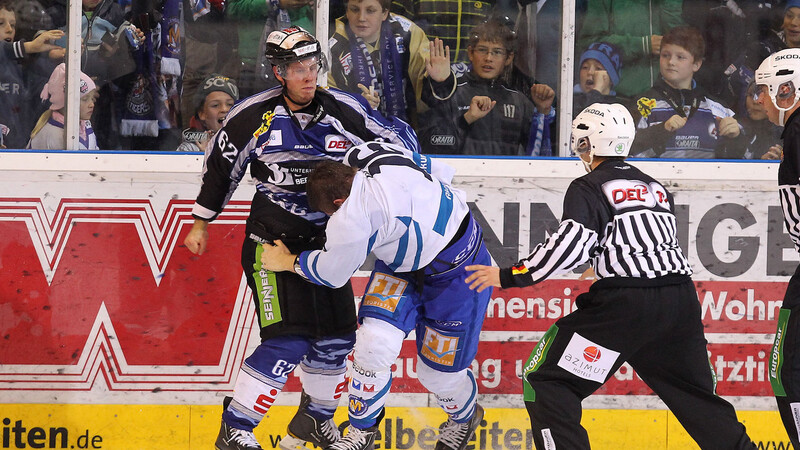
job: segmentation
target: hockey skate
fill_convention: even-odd
[[[319,421],[307,412],[307,408],[310,401],[310,396],[303,391],[301,395],[301,400],[297,412],[288,425],[287,434],[279,443],[279,448],[283,450],[288,450],[307,449],[304,443],[308,442],[324,449],[337,442],[341,439],[341,434],[337,428],[333,419],[323,421]]]
[[[461,450],[465,449],[484,416],[484,410],[480,405],[476,404],[475,411],[473,415],[469,421],[462,423],[458,423],[449,418],[446,423],[440,427],[440,436],[434,450]]]
[[[341,440],[325,449],[328,450],[374,450],[375,446],[374,445],[378,431],[378,424],[377,424],[365,429],[359,429],[351,425],[347,427],[347,433],[343,435]]]
[[[222,420],[220,431],[215,444],[216,450],[264,450],[256,439],[253,432],[237,429],[229,426]]]

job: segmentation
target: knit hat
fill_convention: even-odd
[[[43,101],[49,99],[51,105],[49,110],[59,110],[65,107],[66,73],[65,63],[60,63],[53,71],[48,82],[45,85],[41,93],[40,97]],[[80,81],[80,95],[82,96],[96,88],[95,84],[89,76],[81,72]]]
[[[202,106],[207,96],[212,92],[219,91],[226,93],[232,97],[236,102],[239,98],[239,91],[233,79],[217,74],[212,74],[205,79],[199,86],[195,94],[195,111],[199,110]]]
[[[603,42],[593,42],[581,56],[578,67],[582,66],[585,60],[590,59],[594,59],[600,62],[607,72],[612,82],[615,87],[619,82],[619,74],[622,64],[622,55],[617,48],[610,44]],[[794,0],[799,2],[800,0]]]
[[[800,8],[800,0],[788,0],[785,5],[784,13],[785,12],[790,8],[793,7],[797,7]]]

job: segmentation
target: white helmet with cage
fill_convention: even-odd
[[[584,160],[588,170],[595,156],[610,157],[627,157],[635,136],[635,128],[631,114],[625,107],[619,104],[612,104],[594,103],[582,111],[572,122],[572,133],[571,142],[573,151],[579,156],[588,152],[590,156],[588,163]]]
[[[795,107],[800,99],[800,48],[790,48],[774,53],[765,59],[756,71],[754,83],[761,89],[766,89],[775,106],[780,112],[779,117],[780,125],[783,125],[785,113]],[[786,104],[784,100],[793,98],[791,106],[781,108],[780,104]]]

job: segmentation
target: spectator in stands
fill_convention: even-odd
[[[621,95],[631,97],[651,87],[658,77],[658,62],[655,56],[659,55],[663,34],[673,27],[682,25],[681,16],[683,0],[653,0],[646,2],[638,0],[607,0],[588,2],[586,16],[578,36],[578,48],[587,48],[593,42],[603,41],[616,46],[625,56],[625,72],[615,90]]]
[[[49,100],[51,104],[48,111],[42,114],[31,135],[31,139],[26,148],[30,149],[51,150],[63,150],[65,146],[65,132],[64,128],[65,112],[65,97],[66,71],[65,64],[61,63],[54,70],[48,82],[41,93],[42,100]],[[79,135],[80,150],[98,150],[97,142],[90,121],[94,108],[97,96],[95,83],[88,75],[81,73],[79,88],[81,97],[79,115],[80,120]]]
[[[473,29],[467,51],[473,68],[457,80],[450,67],[450,50],[439,38],[429,44],[431,53],[421,99],[432,108],[421,119],[420,141],[426,153],[482,155],[551,156],[549,125],[556,116],[552,105],[555,93],[551,87],[535,83],[530,90],[531,99],[521,92],[507,88],[504,82],[514,59],[515,33],[497,20],[489,20]]]
[[[588,106],[595,103],[617,103],[621,101],[617,97],[614,88],[620,81],[620,71],[622,64],[622,55],[613,45],[603,42],[597,42],[589,45],[588,49],[581,55],[579,62],[579,83],[574,86],[573,93],[573,118]]]
[[[32,54],[50,51],[57,47],[52,43],[63,36],[63,32],[59,30],[52,30],[41,33],[33,41],[16,40],[16,16],[12,6],[13,0],[0,0],[0,123],[4,132],[4,145],[9,148],[24,148],[35,120],[31,106],[31,98],[22,67],[19,63],[28,58]]]
[[[239,43],[239,53],[242,63],[238,83],[242,98],[247,97],[279,84],[272,72],[271,66],[265,58],[266,43],[265,39],[271,31],[284,29],[293,26],[298,26],[306,30],[314,30],[313,11],[314,0],[228,0],[226,13],[228,17],[237,20]]]
[[[228,112],[239,98],[238,89],[233,79],[217,74],[212,74],[201,83],[196,91],[194,100],[195,106],[195,111],[191,118],[189,128],[183,131],[183,141],[176,150],[180,151],[194,151],[205,152],[211,139],[222,126],[222,123]]]
[[[747,91],[747,96],[745,100],[746,108],[746,113],[741,116],[740,122],[743,128],[746,148],[743,155],[744,159],[766,159],[771,160],[782,159],[783,148],[781,142],[782,127],[775,125],[769,121],[764,106],[757,101],[758,92],[756,83],[751,83]]]
[[[491,18],[498,0],[455,1],[451,0],[392,0],[391,11],[410,19],[422,28],[430,39],[440,38],[452,51],[452,63],[469,63],[468,52],[468,47],[471,29]]]
[[[692,78],[702,64],[705,47],[703,37],[695,27],[676,27],[665,35],[660,47],[660,69],[661,77],[652,88],[637,97],[636,104],[638,111],[637,124],[638,130],[631,154],[640,157],[686,158],[741,158],[744,149],[740,125],[735,118],[732,110],[708,97]]]
[[[741,113],[745,111],[746,90],[754,80],[754,73],[759,64],[770,55],[783,49],[800,47],[800,0],[788,0],[785,5],[779,31],[769,29],[762,35],[752,37],[747,45],[737,48],[734,54],[738,56],[725,69],[724,74],[725,80],[721,84],[724,88],[721,97],[735,108],[737,112]]]
[[[190,0],[183,0],[185,31],[184,47],[185,51],[185,68],[182,79],[182,90],[181,113],[183,126],[192,126],[189,122],[195,115],[195,94],[208,76],[215,73],[222,73],[234,79],[238,79],[242,61],[239,56],[239,48],[238,28],[235,21],[229,19],[225,14],[226,4],[225,0],[210,0],[206,1]]]
[[[391,0],[348,0],[346,7],[346,16],[336,20],[335,32],[329,43],[331,50],[331,69],[328,75],[329,86],[362,95],[368,100],[371,106],[386,117],[395,116],[416,125],[417,113],[427,109],[421,101],[422,82],[429,56],[429,43],[422,29],[406,18],[389,12]]]

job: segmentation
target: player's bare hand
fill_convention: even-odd
[[[361,90],[361,94],[368,102],[373,109],[377,109],[380,104],[380,98],[373,88],[368,88],[360,83],[356,86]]]
[[[195,219],[195,221],[192,228],[184,240],[184,244],[193,254],[202,255],[206,249],[209,236],[207,229],[208,222],[203,220]]]
[[[677,130],[683,127],[686,123],[687,119],[678,115],[672,115],[664,124],[664,126],[667,131],[672,132]]]
[[[464,119],[470,124],[484,117],[493,109],[496,104],[496,101],[492,101],[488,96],[474,96],[471,101],[468,111],[464,115]]]
[[[272,244],[268,243],[262,244],[263,251],[261,257],[262,268],[273,272],[288,271],[293,271],[295,256],[289,250],[281,240],[275,240]]]
[[[465,283],[469,285],[470,289],[480,292],[489,287],[501,287],[499,274],[500,270],[498,267],[479,265],[472,265],[464,267],[469,272],[474,272],[465,279]]]
[[[768,151],[763,155],[762,154],[761,159],[766,160],[783,160],[783,147],[777,144],[770,147]]]
[[[732,138],[739,136],[740,130],[739,123],[732,117],[726,117],[720,119],[718,125],[720,137],[721,136]]]
[[[426,64],[426,69],[429,77],[433,80],[439,82],[445,81],[449,76],[451,72],[450,63],[450,51],[449,46],[445,46],[442,40],[437,38],[429,42],[430,57],[428,62]]]
[[[531,97],[539,113],[544,114],[548,114],[552,105],[555,96],[555,92],[552,88],[545,84],[535,84],[531,86]]]

